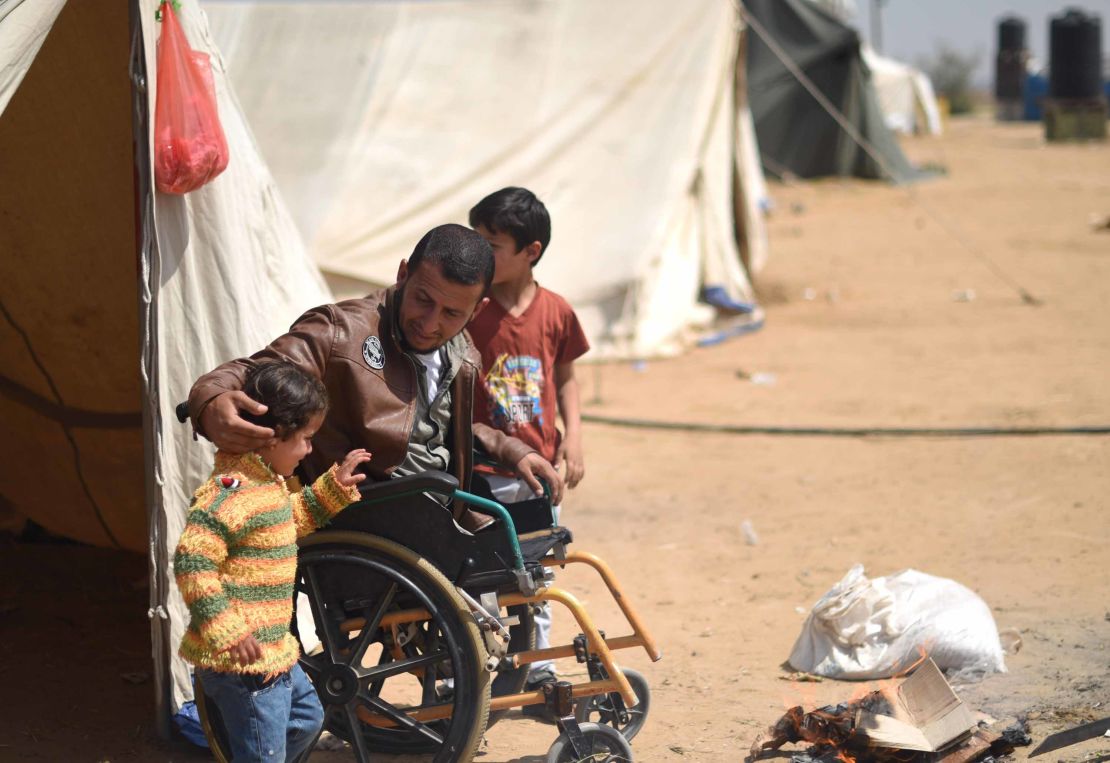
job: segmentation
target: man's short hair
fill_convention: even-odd
[[[463,285],[482,284],[486,292],[493,282],[495,262],[490,244],[473,230],[459,224],[445,224],[433,228],[420,239],[408,260],[409,271],[415,271],[423,262],[438,265],[448,280]]]
[[[551,240],[551,223],[549,214],[544,204],[529,190],[518,187],[506,187],[487,196],[469,211],[469,222],[472,227],[483,226],[493,233],[507,233],[514,239],[518,251],[537,240],[541,246],[540,255],[532,264],[538,262]]]

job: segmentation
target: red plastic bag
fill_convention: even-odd
[[[195,190],[218,176],[227,166],[229,159],[228,147],[218,116],[214,85],[209,58],[206,54],[191,50],[169,1],[161,5],[162,29],[157,56],[157,95],[154,130],[154,170],[156,186],[162,192],[182,194]]]

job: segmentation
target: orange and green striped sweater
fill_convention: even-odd
[[[179,650],[182,657],[196,666],[223,672],[265,673],[288,670],[299,658],[299,646],[290,631],[297,553],[296,540],[322,526],[360,495],[355,487],[344,488],[335,479],[336,466],[300,492],[290,493],[283,478],[272,471],[256,454],[234,455],[218,450],[212,475],[197,491],[174,556],[175,579],[192,616]],[[262,660],[242,667],[230,659],[226,650],[252,634],[262,647]]]

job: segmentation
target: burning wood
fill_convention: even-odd
[[[765,751],[777,749],[788,743],[805,742],[812,746],[805,752],[794,757],[800,761],[842,761],[846,763],[868,761],[878,763],[912,760],[914,752],[907,756],[903,750],[884,748],[869,749],[869,740],[856,729],[856,718],[865,708],[873,712],[889,709],[890,703],[882,693],[876,690],[859,701],[823,707],[806,713],[801,706],[792,707],[764,734],[758,736],[752,746],[748,761],[758,759]]]
[[[769,750],[775,750],[788,743],[806,742],[811,745],[807,752],[793,755],[795,763],[968,763],[989,755],[999,755],[1014,749],[1003,738],[980,729],[971,735],[975,724],[968,710],[955,694],[934,663],[927,659],[897,687],[872,692],[857,701],[824,707],[808,712],[798,705],[790,709],[751,745],[750,762]]]

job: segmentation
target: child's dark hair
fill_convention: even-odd
[[[541,244],[540,255],[531,265],[538,263],[551,239],[551,220],[545,205],[529,190],[518,187],[506,187],[487,196],[469,211],[469,222],[472,227],[483,226],[494,234],[503,232],[512,236],[519,251],[536,240]]]
[[[280,439],[285,439],[308,424],[313,416],[327,409],[328,398],[325,386],[320,380],[305,373],[288,361],[277,360],[259,362],[248,370],[242,389],[250,398],[267,406],[268,410],[260,415],[242,412],[243,418],[257,425],[272,428]]]

